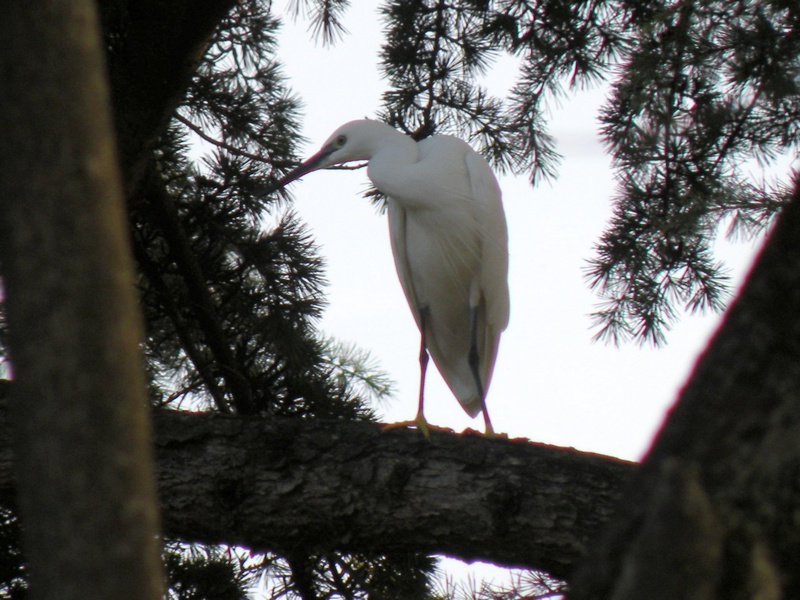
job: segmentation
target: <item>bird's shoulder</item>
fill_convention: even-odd
[[[478,178],[494,177],[490,167],[484,158],[467,143],[458,137],[443,134],[429,137],[419,142],[419,161],[427,166],[425,167],[436,172],[442,177],[448,176],[455,176],[459,173],[463,173],[471,179]]]
[[[474,152],[470,145],[463,140],[454,136],[443,134],[439,134],[425,138],[417,143],[422,157],[449,155],[455,155],[457,154],[464,155],[470,152]]]

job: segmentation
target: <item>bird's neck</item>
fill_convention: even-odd
[[[369,160],[368,169],[368,175],[378,190],[391,197],[399,197],[407,179],[406,170],[419,161],[419,149],[416,142],[411,138],[392,129],[390,139],[384,140]]]

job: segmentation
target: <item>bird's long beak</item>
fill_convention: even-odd
[[[319,168],[325,163],[325,161],[336,148],[332,147],[325,147],[305,161],[278,181],[275,188],[276,190],[282,188],[290,183]]]

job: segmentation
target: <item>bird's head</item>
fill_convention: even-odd
[[[367,120],[355,120],[347,123],[338,128],[326,141],[319,151],[282,178],[278,183],[278,187],[282,187],[300,178],[310,172],[335,165],[357,160],[369,160],[380,146],[380,140],[389,135],[401,135],[395,129],[379,121]]]

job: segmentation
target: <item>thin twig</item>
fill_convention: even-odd
[[[228,151],[234,154],[273,166],[272,163],[263,157],[246,151],[216,139],[208,135],[199,127],[181,115],[176,113],[175,118],[200,137],[213,145]]]

